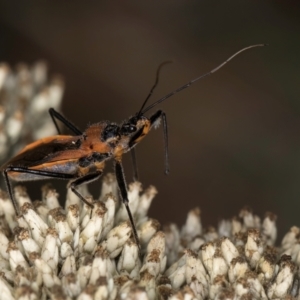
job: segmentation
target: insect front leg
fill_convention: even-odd
[[[128,195],[127,190],[127,186],[125,178],[122,164],[120,159],[116,159],[115,162],[115,171],[116,177],[123,202],[124,206],[125,205],[132,229],[133,234],[135,241],[139,248],[140,250],[140,244],[136,228],[131,211],[129,205]]]
[[[135,148],[133,148],[130,150],[131,156],[133,167],[133,179],[134,181],[138,181],[139,175],[138,177],[138,172],[137,161]]]
[[[168,141],[168,135],[167,120],[166,115],[163,111],[159,110],[157,112],[152,115],[149,119],[151,124],[151,128],[152,126],[155,127],[159,125],[160,118],[162,120],[163,126],[164,145],[164,149],[165,167],[165,174],[168,174],[170,169],[169,164],[169,160]]]
[[[56,120],[58,120],[60,121],[69,129],[76,135],[82,135],[82,133],[74,124],[69,121],[63,116],[58,112],[52,108],[50,108],[49,111],[49,113],[56,128],[59,134],[61,134],[61,132],[58,125]]]
[[[86,204],[93,208],[94,206],[92,203],[88,202],[84,196],[77,190],[77,187],[83,184],[87,184],[96,180],[99,179],[103,172],[102,170],[97,170],[96,172],[90,173],[78,178],[71,182],[70,187],[73,193],[74,193]]]

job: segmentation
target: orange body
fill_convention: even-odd
[[[95,124],[88,127],[86,131],[81,136],[59,135],[47,137],[34,142],[28,145],[13,158],[0,168],[3,170],[10,166],[21,167],[29,168],[27,169],[74,175],[74,178],[80,177],[96,170],[103,170],[105,166],[105,160],[113,158],[120,160],[123,154],[130,150],[129,144],[130,136],[123,136],[119,135],[110,137],[106,140],[101,139],[103,130],[107,125],[106,121],[101,123]],[[18,181],[22,181],[39,180],[47,178],[47,176],[11,171],[7,173],[11,180]],[[144,119],[141,123],[142,127],[141,133],[132,146],[136,145],[150,130],[150,123],[148,119]]]

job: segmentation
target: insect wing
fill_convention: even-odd
[[[11,160],[7,163],[5,165],[2,169],[8,166],[17,166],[28,167],[28,168],[40,165],[44,163],[51,162],[55,162],[66,159],[70,158],[75,159],[81,157],[82,155],[78,149],[79,148],[76,142],[78,138],[70,136],[54,136],[42,139],[28,145],[18,154]]]

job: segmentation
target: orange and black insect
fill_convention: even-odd
[[[115,163],[115,173],[123,202],[127,210],[132,229],[133,235],[137,244],[139,245],[139,240],[133,217],[130,210],[128,201],[127,188],[122,165],[122,155],[130,150],[134,158],[134,147],[148,134],[151,128],[156,126],[160,120],[162,120],[165,144],[165,170],[167,174],[169,170],[168,155],[168,136],[166,115],[163,111],[159,110],[149,117],[143,115],[157,105],[177,93],[190,86],[195,82],[217,71],[238,54],[253,47],[264,46],[262,43],[244,48],[237,52],[216,68],[205,74],[194,79],[146,107],[147,102],[157,85],[160,69],[165,63],[161,64],[157,71],[156,80],[141,108],[136,114],[119,125],[115,123],[104,121],[91,125],[83,132],[54,109],[50,109],[49,112],[57,129],[59,134],[41,139],[28,145],[24,149],[1,168],[3,172],[9,194],[17,215],[19,215],[18,207],[12,191],[10,180],[17,181],[26,181],[50,178],[71,180],[70,187],[73,192],[86,204],[93,207],[93,204],[87,201],[84,197],[77,189],[78,186],[89,183],[98,179],[102,174],[107,160],[113,159]],[[61,121],[64,125],[72,131],[75,135],[61,135],[57,124],[57,120]],[[135,160],[133,158],[135,169],[135,176],[137,179],[137,170]]]

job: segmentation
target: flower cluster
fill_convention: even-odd
[[[299,267],[300,263],[300,228],[293,226],[283,239],[280,247],[275,245],[277,233],[275,214],[267,213],[262,221],[247,208],[241,210],[237,217],[221,221],[217,228],[203,228],[199,208],[189,211],[186,223],[181,228],[175,224],[170,224],[161,229],[158,221],[148,216],[148,211],[157,190],[152,186],[142,192],[140,183],[136,182],[129,185],[129,204],[137,226],[141,249],[135,244],[126,210],[118,196],[118,187],[114,175],[106,175],[103,180],[100,198],[94,201],[85,186],[80,186],[80,192],[94,204],[94,209],[82,203],[74,193],[68,190],[64,208],[59,204],[57,192],[49,185],[43,187],[40,201],[31,201],[24,187],[18,186],[13,190],[22,215],[16,219],[14,208],[6,192],[0,190],[0,300],[71,299],[87,300],[92,299],[169,299],[173,300],[190,299],[215,299],[219,300],[258,299],[300,299]],[[15,73],[5,64],[0,64],[0,161],[4,162],[29,142],[56,132],[48,113],[50,106],[59,111],[63,89],[62,81],[58,77],[47,83],[47,69],[45,63],[40,62],[31,68],[20,64]]]
[[[113,175],[106,175],[103,180],[100,200],[89,199],[95,204],[93,209],[80,201],[72,192],[68,191],[64,209],[59,203],[56,191],[48,185],[42,189],[42,200],[32,202],[23,187],[16,186],[15,195],[23,216],[16,218],[13,207],[5,192],[0,193],[0,299],[187,299],[294,299],[299,293],[298,267],[300,263],[299,228],[293,227],[285,236],[280,247],[275,247],[276,231],[276,216],[268,212],[262,221],[248,209],[243,209],[237,217],[220,222],[218,228],[202,228],[199,208],[189,212],[186,223],[180,230],[176,224],[170,224],[160,231],[160,224],[155,220],[148,217],[148,210],[157,190],[152,186],[142,192],[140,183],[136,182],[129,185],[129,198],[131,209],[136,221],[141,247],[141,252],[131,236],[131,229],[125,209],[118,197],[117,184]],[[90,198],[86,187],[82,187],[81,192]]]
[[[60,76],[55,76],[52,80],[48,82],[47,73],[47,66],[45,62],[39,61],[31,67],[25,64],[19,64],[14,73],[7,63],[0,63],[0,162],[3,163],[14,154],[25,146],[29,142],[50,135],[55,134],[56,130],[52,123],[51,118],[47,116],[49,107],[59,110],[63,93],[64,85]]]

